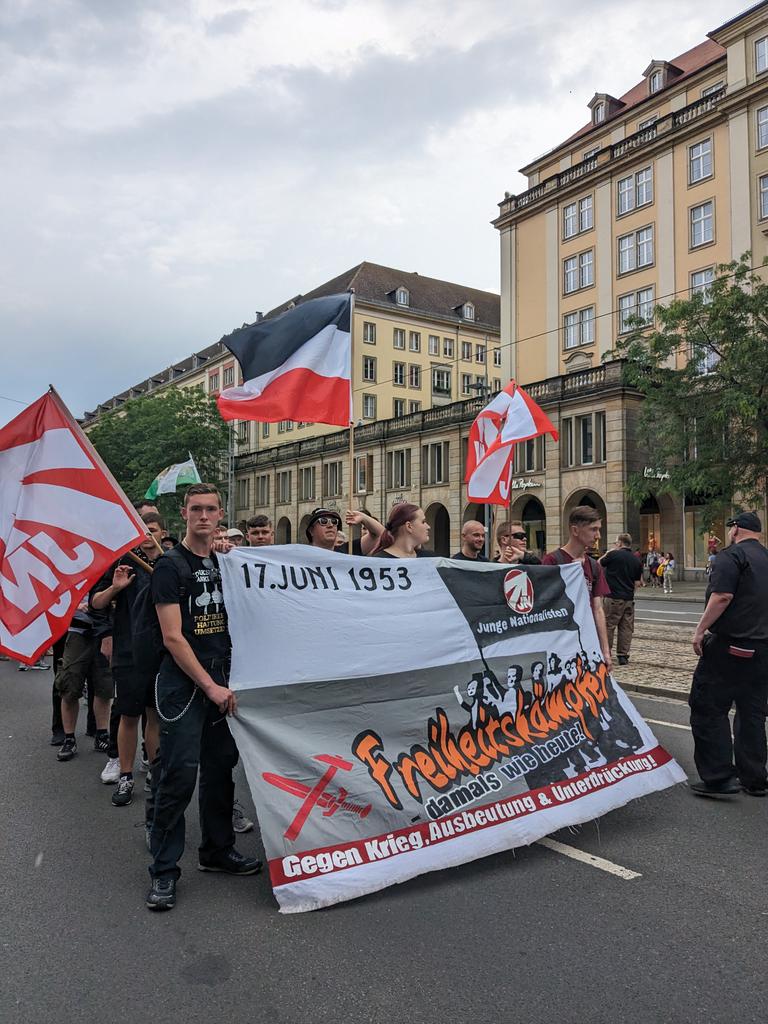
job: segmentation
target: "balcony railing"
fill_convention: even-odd
[[[367,424],[355,428],[355,449],[372,443],[450,426],[469,425],[487,403],[490,396],[478,396],[467,400],[392,419]],[[526,392],[543,406],[552,406],[563,400],[586,396],[591,393],[621,385],[622,365],[621,361],[613,361],[596,367],[552,378],[525,386]],[[262,466],[290,462],[316,454],[323,455],[349,448],[349,430],[344,430],[236,457],[236,471],[244,471]]]
[[[661,137],[713,111],[724,97],[727,90],[723,88],[695,101],[680,110],[669,114],[643,129],[614,144],[606,146],[588,159],[550,177],[522,193],[508,196],[499,204],[502,215],[519,210],[584,176],[614,160],[654,142]]]

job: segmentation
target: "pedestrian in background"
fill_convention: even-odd
[[[640,585],[642,573],[641,563],[631,549],[632,539],[630,534],[622,533],[617,536],[613,549],[605,554],[599,561],[605,571],[606,580],[611,594],[603,599],[609,648],[613,648],[614,635],[618,633],[617,646],[617,656],[619,665],[626,665],[629,661],[631,643],[634,631],[635,591]]]

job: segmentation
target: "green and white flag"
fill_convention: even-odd
[[[145,499],[153,499],[162,494],[174,493],[178,487],[202,482],[193,458],[190,452],[188,461],[179,464],[175,464],[162,470],[150,485],[145,495]]]

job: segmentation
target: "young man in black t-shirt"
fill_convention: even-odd
[[[145,903],[152,910],[167,910],[175,905],[177,879],[181,874],[178,862],[183,854],[185,830],[184,813],[192,797],[200,768],[199,800],[202,841],[199,851],[199,869],[238,875],[254,874],[262,868],[259,859],[245,857],[235,849],[232,822],[234,791],[232,772],[239,756],[227,724],[227,716],[236,713],[237,699],[228,687],[230,640],[221,586],[221,576],[213,546],[216,529],[223,516],[218,490],[210,484],[193,484],[186,492],[182,516],[186,523],[186,535],[177,549],[186,562],[183,567],[167,554],[158,560],[152,577],[152,593],[166,651],[157,679],[157,708],[160,721],[160,772],[151,837],[152,864],[149,869],[153,883]]]
[[[613,647],[614,634],[618,631],[617,646],[618,665],[625,665],[629,662],[630,648],[634,630],[634,607],[635,591],[640,585],[642,574],[641,563],[631,549],[632,539],[630,534],[622,533],[617,536],[614,549],[606,553],[600,560],[605,572],[606,581],[610,590],[610,596],[603,598],[609,649]]]

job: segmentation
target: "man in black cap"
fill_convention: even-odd
[[[716,556],[707,589],[707,604],[693,637],[693,647],[700,659],[694,672],[689,702],[695,761],[701,781],[690,783],[691,790],[698,796],[723,797],[743,791],[753,796],[765,796],[768,791],[766,769],[767,751],[765,727],[768,693],[768,551],[759,541],[762,525],[756,513],[742,512],[727,522],[729,545]],[[735,703],[736,713],[732,738],[728,712]]]
[[[338,533],[341,527],[341,517],[337,511],[320,507],[312,510],[306,529],[306,536],[311,545],[330,551],[334,550]]]

